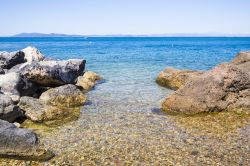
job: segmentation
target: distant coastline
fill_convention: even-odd
[[[40,33],[21,33],[19,34],[18,34],[11,36],[8,37],[12,37],[85,37],[81,35],[76,35],[62,34],[52,33],[48,34]]]
[[[158,34],[140,35],[128,35],[120,34],[102,35],[77,35],[65,34],[51,33],[47,34],[43,33],[20,33],[15,35],[9,36],[0,36],[1,37],[21,37],[19,38],[26,37],[250,37],[250,34],[230,34],[212,33],[180,33]]]

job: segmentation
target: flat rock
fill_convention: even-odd
[[[102,77],[101,77],[97,74],[94,72],[90,71],[86,71],[83,75],[84,76],[80,76],[77,78],[77,82],[76,85],[83,88],[85,90],[89,90],[91,89],[96,85],[97,81],[102,80]]]
[[[196,76],[198,76],[202,74],[202,72],[189,70],[182,70],[171,68],[166,68],[164,71],[160,72],[158,76],[157,77],[156,82],[162,86],[166,87],[167,88],[174,89],[174,90],[178,89],[191,79]]]
[[[52,88],[48,90],[41,94],[40,99],[41,100],[42,100],[49,104],[61,107],[71,107],[82,106],[86,101],[86,95],[83,94],[76,86],[71,84],[67,84],[56,88]]]
[[[168,97],[163,103],[163,110],[171,112],[179,113],[192,114],[204,112],[234,111],[238,111],[243,112],[250,113],[250,72],[248,64],[250,59],[249,56],[249,52],[242,52],[236,56],[236,57],[232,62],[219,65],[213,69],[202,74],[192,79],[173,94]]]
[[[19,70],[21,74],[22,75],[26,77],[30,80],[40,85],[45,86],[49,86],[51,87],[58,86],[66,84],[74,84],[78,76],[83,74],[84,68],[85,70],[85,65],[86,61],[84,60],[70,59],[72,60],[58,61],[43,61],[39,62],[27,63],[24,65],[19,66],[19,68],[15,70]]]
[[[18,128],[13,124],[3,120],[0,120],[0,157],[4,157],[17,158],[24,158],[38,160],[47,160],[54,156],[52,153],[49,155],[46,154],[46,150],[40,150],[39,147],[39,141],[37,135],[33,132],[29,130],[25,129]]]
[[[22,53],[23,51],[25,55],[24,58],[26,61],[27,62],[32,62],[37,61],[35,62],[41,61],[45,59],[44,55],[36,48],[34,47],[29,46],[27,47],[23,49],[22,48]]]
[[[11,97],[11,98],[14,102],[18,102],[20,98],[20,96],[27,96],[31,95],[35,92],[37,88],[35,84],[29,81],[18,73],[12,72],[2,75],[0,75],[0,84],[1,92]]]
[[[24,116],[22,111],[20,110],[18,106],[14,105],[14,104],[10,97],[6,95],[2,94],[0,94],[0,119],[5,120],[9,122],[14,122],[16,119],[21,118]]]
[[[9,69],[18,64],[24,63],[25,62],[24,55],[25,57],[24,52],[20,51],[16,51],[18,52],[0,52],[0,67],[5,69]]]

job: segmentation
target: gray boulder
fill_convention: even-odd
[[[35,93],[35,92],[37,88],[35,84],[29,81],[18,73],[12,72],[2,75],[0,75],[0,87],[2,92],[7,95],[11,97],[11,98],[14,102],[18,102],[20,98],[20,96],[29,96]]]
[[[38,138],[36,134],[28,130],[24,129],[17,128],[15,125],[5,121],[1,120],[0,121],[0,154],[14,154],[29,155],[34,154],[35,150],[36,151],[38,144]]]
[[[23,113],[19,108],[18,106],[14,105],[14,104],[10,97],[3,94],[0,94],[0,119],[5,120],[9,122],[13,122],[17,119],[19,118],[23,118],[24,117]]]
[[[52,87],[67,84],[71,84],[75,83],[76,80],[79,75],[83,74],[84,68],[85,70],[85,62],[87,61],[83,60],[71,59],[72,60],[62,61],[43,61],[39,62],[27,63],[23,65],[20,65],[18,69],[15,70],[19,70],[21,74],[33,82],[34,82],[42,86],[47,86]]]
[[[173,94],[168,97],[163,103],[163,110],[170,112],[192,114],[203,112],[235,111],[250,113],[250,66],[249,64],[250,60],[249,56],[249,52],[242,52],[236,56],[236,57],[232,62],[228,63],[222,64],[209,71],[208,71],[203,74],[192,79]]]
[[[37,135],[33,132],[29,130],[25,129],[17,128],[15,125],[3,120],[0,120],[0,157],[12,157],[24,159],[39,160],[47,160],[54,156],[52,153],[42,149],[39,149],[39,143]]]
[[[48,90],[41,94],[40,99],[41,100],[42,100],[49,104],[60,107],[73,107],[82,106],[86,101],[86,95],[83,94],[76,86],[71,84],[67,84],[56,88],[52,88]]]
[[[9,69],[18,64],[24,63],[25,61],[24,56],[25,58],[25,56],[24,52],[20,51],[16,51],[18,52],[0,52],[0,67],[2,68]]]

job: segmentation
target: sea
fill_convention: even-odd
[[[36,130],[41,136],[42,142],[56,151],[57,155],[53,162],[60,164],[64,163],[69,164],[90,164],[117,163],[123,165],[135,164],[139,161],[144,165],[161,163],[191,165],[196,164],[200,165],[219,162],[223,165],[238,164],[235,156],[228,154],[236,152],[242,159],[243,164],[249,151],[244,147],[245,138],[240,144],[235,138],[243,139],[244,132],[231,135],[227,132],[236,131],[240,128],[249,126],[249,118],[235,119],[240,124],[230,124],[224,120],[232,115],[210,116],[193,119],[180,117],[178,118],[166,115],[160,110],[162,101],[174,91],[157,85],[155,81],[158,73],[168,67],[174,68],[206,71],[221,63],[232,60],[239,51],[250,51],[250,38],[244,37],[99,37],[33,38],[12,38],[0,38],[0,51],[13,51],[20,50],[28,46],[33,46],[39,49],[46,57],[58,60],[75,59],[86,59],[86,71],[94,71],[105,79],[91,91],[87,93],[88,101],[81,111],[80,117],[74,121],[56,128],[52,133]],[[228,134],[223,141],[221,137]]]
[[[105,83],[96,87],[97,91],[92,93],[99,93],[94,95],[99,95],[92,97],[126,106],[130,103],[136,102],[139,105],[149,105],[149,107],[140,106],[137,108],[131,108],[131,111],[149,111],[157,106],[154,105],[170,91],[157,85],[155,80],[159,72],[163,70],[167,67],[172,67],[180,69],[203,70],[208,70],[221,63],[231,60],[238,52],[243,51],[250,50],[250,38],[238,38],[222,37],[218,38],[210,37],[205,38],[175,37],[98,37],[80,38],[76,38],[0,38],[0,51],[14,51],[22,49],[28,46],[32,46],[36,47],[48,58],[61,60],[81,58],[87,61],[86,66],[86,70],[94,71],[101,75],[105,79]],[[129,111],[128,107],[123,110],[121,107],[122,111]],[[120,111],[118,108],[113,111]]]

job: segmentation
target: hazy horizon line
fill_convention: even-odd
[[[250,37],[250,34],[231,33],[220,33],[216,32],[206,33],[171,33],[153,34],[83,34],[85,35],[80,34],[76,34],[58,33],[48,33],[30,32],[32,33],[26,32],[22,32],[24,33],[20,33],[12,35],[0,36],[1,37],[22,37],[22,34],[24,38],[26,34],[26,36],[37,35],[38,38],[40,34],[40,36],[54,37],[52,36],[62,36],[68,37],[66,36],[79,37]],[[35,37],[37,37],[36,36],[32,36]]]

